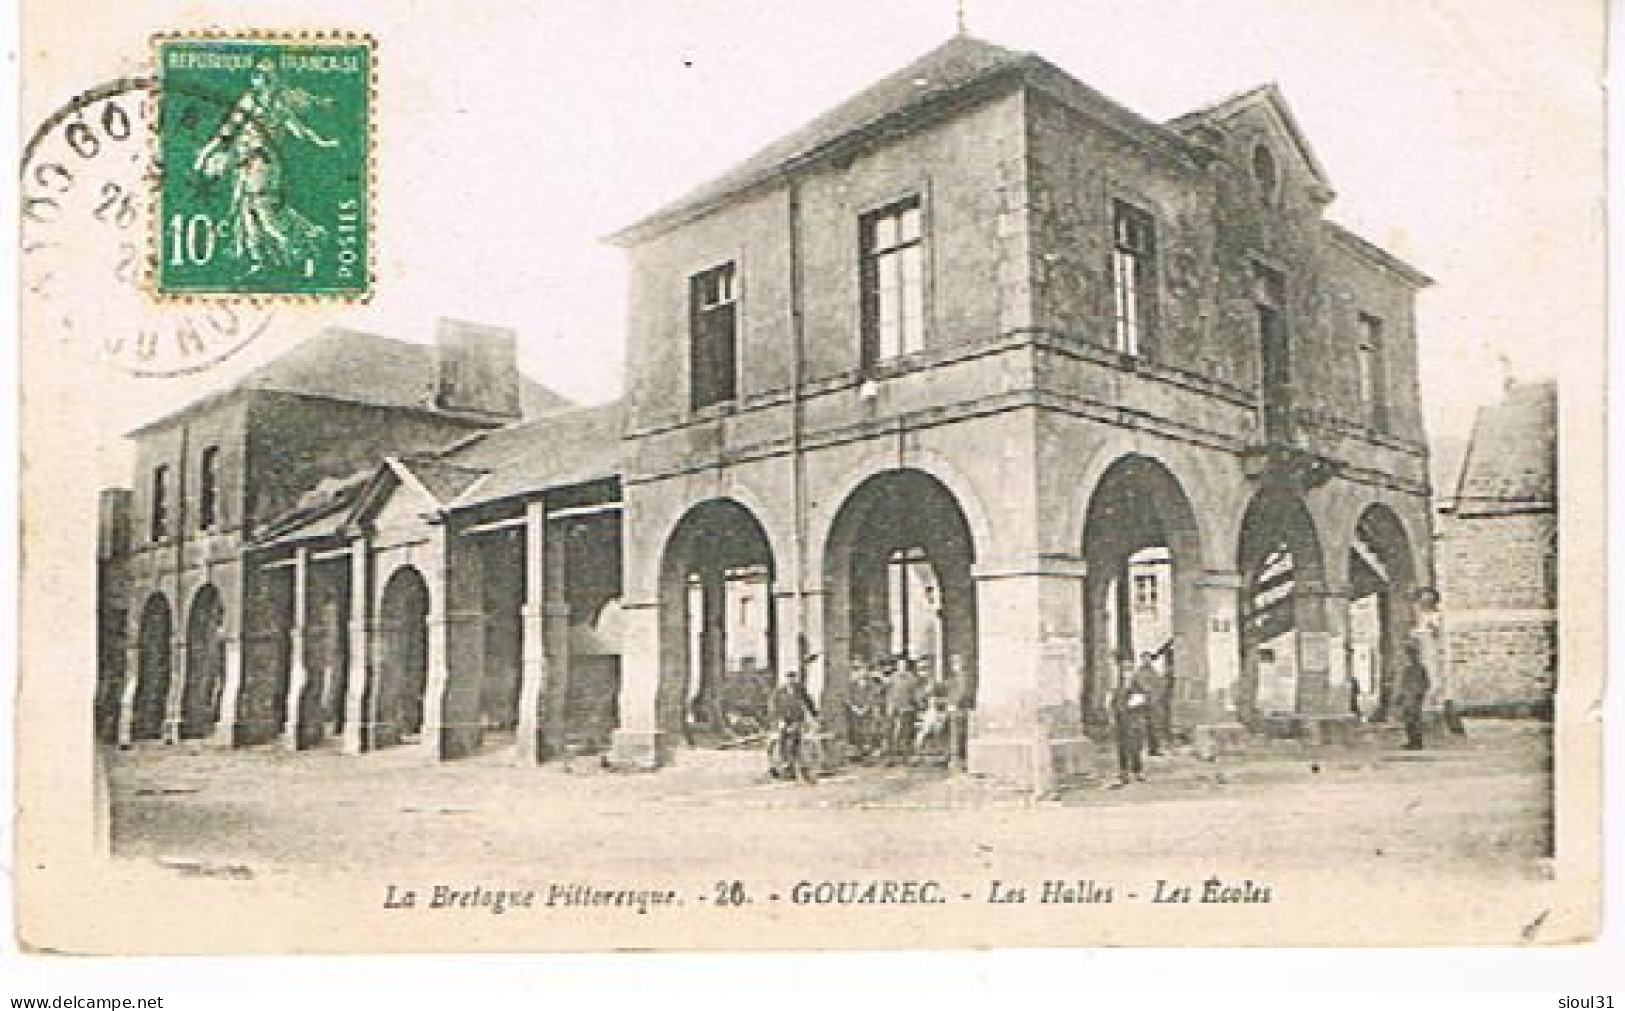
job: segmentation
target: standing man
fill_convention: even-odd
[[[1148,754],[1152,756],[1161,756],[1164,739],[1163,712],[1167,694],[1163,679],[1156,665],[1154,654],[1143,652],[1134,674],[1133,689],[1147,699],[1144,728]]]
[[[1406,737],[1405,749],[1410,750],[1419,750],[1423,748],[1423,715],[1424,707],[1431,685],[1420,647],[1414,640],[1406,643],[1403,665],[1398,690],[1398,701]]]
[[[1135,678],[1126,676],[1121,679],[1113,698],[1113,713],[1119,764],[1119,785],[1125,785],[1131,780],[1144,781],[1144,748],[1151,700],[1146,692],[1137,685]]]
[[[888,742],[887,755],[888,764],[900,757],[906,758],[911,752],[918,700],[912,660],[906,657],[896,659],[891,679],[887,688],[887,712],[890,738]]]
[[[777,778],[790,778],[810,784],[815,783],[813,771],[806,763],[803,754],[803,742],[809,721],[818,715],[816,707],[806,690],[800,672],[791,670],[769,699],[769,719],[775,729],[774,748],[776,753],[772,757],[769,773]]]

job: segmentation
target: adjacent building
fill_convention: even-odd
[[[1548,712],[1556,685],[1558,631],[1557,390],[1555,382],[1520,383],[1509,381],[1500,402],[1479,410],[1456,482],[1443,493],[1438,524],[1438,560],[1447,661],[1442,692],[1467,711]]]

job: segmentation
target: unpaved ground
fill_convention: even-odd
[[[502,752],[454,763],[430,764],[403,748],[357,758],[330,752],[289,753],[271,748],[228,751],[148,746],[110,756],[115,854],[139,861],[208,868],[223,875],[265,876],[307,867],[337,872],[450,865],[621,874],[668,872],[675,866],[700,876],[736,871],[743,856],[780,866],[797,875],[930,872],[984,875],[1004,871],[1134,864],[1223,862],[1227,866],[1404,874],[1409,867],[1522,877],[1546,854],[1550,832],[1550,730],[1536,723],[1485,721],[1469,724],[1469,736],[1416,755],[1384,746],[1307,748],[1292,744],[1258,745],[1248,756],[1207,763],[1185,753],[1151,761],[1149,782],[1114,791],[1103,781],[1082,783],[1043,799],[927,768],[856,768],[808,788],[769,781],[756,752],[682,751],[673,767],[654,774],[616,774],[585,760],[521,769]]]

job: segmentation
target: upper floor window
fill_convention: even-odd
[[[737,397],[737,342],[738,324],[736,267],[730,262],[693,276],[690,280],[691,323],[690,386],[692,409],[698,409],[733,400]]]
[[[1387,405],[1382,321],[1376,317],[1362,313],[1358,319],[1358,377],[1360,402],[1369,423],[1380,430],[1387,424]]]
[[[219,447],[211,446],[204,449],[200,457],[199,478],[199,513],[198,524],[200,530],[209,530],[215,527],[219,521],[219,503],[220,499],[219,476]]]
[[[919,197],[911,197],[863,216],[860,222],[863,361],[865,365],[918,351],[924,347],[924,280],[922,215]]]
[[[150,526],[151,540],[156,541],[166,538],[170,531],[170,522],[169,479],[170,469],[168,465],[158,465],[152,472]]]
[[[1136,207],[1117,200],[1113,209],[1113,240],[1114,346],[1120,353],[1139,357],[1145,348],[1155,309],[1154,283],[1155,229],[1151,215]]]

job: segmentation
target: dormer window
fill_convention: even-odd
[[[1263,143],[1254,146],[1252,157],[1252,170],[1253,178],[1265,200],[1272,201],[1276,198],[1280,180],[1278,167],[1275,156],[1269,146]]]

